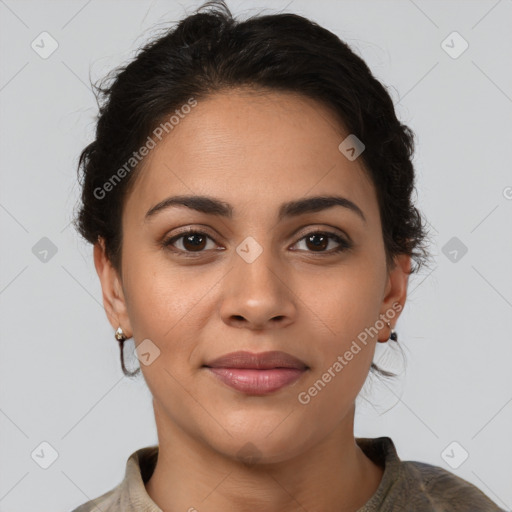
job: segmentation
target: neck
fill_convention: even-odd
[[[230,510],[240,512],[259,510],[271,512],[294,512],[298,510],[329,512],[355,512],[365,504],[375,492],[382,478],[383,470],[369,459],[358,446],[353,435],[354,406],[351,414],[317,445],[296,457],[279,463],[249,465],[225,456],[182,431],[177,425],[168,421],[162,429],[162,415],[156,415],[159,444],[158,460],[153,474],[145,485],[150,498],[163,510],[170,511]]]

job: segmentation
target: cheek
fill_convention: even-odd
[[[323,291],[311,291],[306,310],[319,312],[311,318],[312,360],[316,362],[308,382],[297,392],[303,394],[297,397],[306,414],[311,418],[324,417],[327,425],[331,425],[345,417],[366,380],[374,354],[376,334],[369,329],[379,319],[379,292],[376,288],[377,281],[368,272],[363,276],[352,272],[344,276],[325,281]]]
[[[198,278],[193,276],[193,271],[182,268],[175,264],[171,265],[161,253],[139,251],[133,254],[126,260],[125,273],[125,286],[128,312],[136,339],[152,338],[161,342],[173,337],[173,333],[178,332],[186,327],[193,315],[195,306],[199,304],[212,277]]]
[[[331,410],[333,416],[343,416],[359,392],[367,377],[374,353],[377,336],[376,331],[371,329],[379,318],[384,273],[382,268],[372,258],[354,258],[350,264],[339,266],[330,273],[320,273],[314,281],[314,287],[309,279],[303,282],[305,309],[311,317],[311,326],[310,335],[314,340],[312,358],[317,362],[306,389],[300,389],[305,393],[313,414],[325,414],[325,409],[329,403],[338,405]]]
[[[336,340],[335,345],[340,348],[348,342],[357,337],[360,332],[374,324],[378,318],[381,304],[382,275],[378,269],[362,262],[354,262],[350,264],[342,265],[330,272],[321,273],[313,279],[307,277],[298,288],[302,290],[301,296],[313,320],[327,337]]]
[[[215,296],[223,273],[215,271],[202,271],[197,267],[181,268],[176,265],[171,265],[163,258],[148,255],[145,259],[143,255],[126,262],[126,272],[125,285],[128,313],[136,344],[148,339],[159,349],[159,357],[149,366],[140,365],[149,385],[160,374],[165,375],[164,367],[174,376],[182,380],[192,378],[193,368],[199,361],[200,344],[198,342],[214,314]],[[167,386],[173,386],[173,379],[167,374],[162,377]]]

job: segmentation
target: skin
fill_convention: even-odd
[[[400,254],[393,269],[387,269],[377,196],[359,158],[350,162],[337,147],[348,134],[330,110],[315,101],[293,94],[273,91],[257,94],[241,88],[203,100],[151,151],[123,208],[122,272],[117,273],[106,257],[101,239],[94,247],[95,266],[101,282],[105,310],[114,330],[119,326],[138,344],[149,338],[161,352],[151,364],[140,366],[152,395],[159,443],[158,463],[145,488],[155,503],[165,511],[254,511],[356,511],[370,499],[382,479],[383,469],[367,458],[356,444],[353,431],[355,400],[368,374],[377,341],[387,341],[391,332],[386,324],[306,406],[297,401],[299,392],[308,390],[366,328],[371,326],[396,303],[405,306],[410,257]],[[265,396],[250,396],[230,388],[201,366],[207,361],[236,350],[259,352],[282,349],[304,361],[310,368],[296,383]],[[234,206],[231,220],[181,207],[171,207],[144,221],[145,212],[166,197],[181,194],[210,195]],[[344,196],[358,205],[366,218],[366,223],[351,210],[337,206],[277,222],[277,211],[283,202],[324,194]],[[184,237],[174,242],[174,249],[191,252],[193,257],[181,257],[159,243],[187,225],[207,234],[198,254]],[[352,249],[328,254],[340,245],[333,239],[317,250],[304,236],[317,229],[351,237]],[[264,251],[248,264],[235,250],[248,235],[254,238]],[[258,456],[254,464],[243,464],[238,453],[249,442]],[[399,312],[390,323],[395,327]]]

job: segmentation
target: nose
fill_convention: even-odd
[[[298,296],[293,291],[293,277],[290,269],[286,269],[271,255],[270,251],[264,251],[253,261],[244,259],[237,254],[234,258],[234,265],[223,280],[224,289],[222,294],[221,315],[224,322],[234,327],[258,330],[281,328],[286,326],[293,322],[297,313],[297,306]]]

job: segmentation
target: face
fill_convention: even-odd
[[[360,159],[348,160],[337,146],[349,135],[328,109],[309,99],[286,93],[253,94],[239,89],[200,101],[151,152],[123,208],[122,276],[113,271],[99,244],[95,248],[95,262],[102,284],[105,306],[114,329],[121,325],[128,336],[133,336],[141,357],[141,370],[154,399],[159,435],[167,428],[183,432],[219,453],[236,458],[247,442],[257,447],[259,457],[269,462],[288,459],[319,443],[351,414],[355,400],[368,374],[377,339],[389,339],[388,318],[394,327],[405,298],[409,257],[400,258],[395,269],[387,270],[377,196]],[[240,351],[258,354],[269,351],[282,351],[303,363],[302,369],[260,370],[233,370],[233,360],[220,371],[205,366],[221,356]],[[179,204],[153,209],[171,196],[205,196],[222,204],[212,211],[201,211]],[[307,202],[317,196],[340,197],[337,204]],[[298,201],[297,207],[285,206]]]

